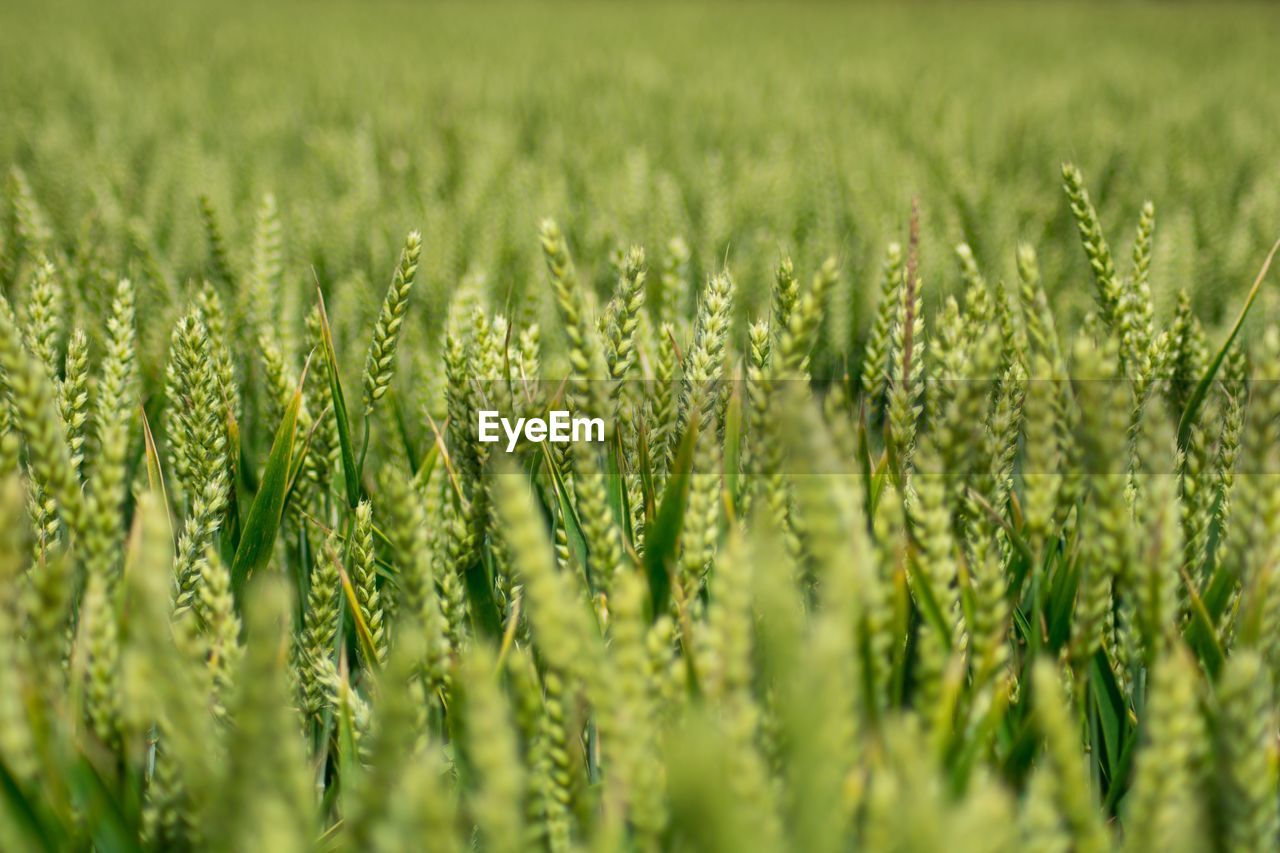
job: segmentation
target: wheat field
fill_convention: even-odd
[[[1280,231],[1280,14],[1261,4],[547,4],[50,2],[0,7],[0,850],[962,851],[1269,851],[1280,845],[1280,276],[1270,265]],[[527,422],[559,411],[601,420],[602,441],[478,440],[488,412]]]

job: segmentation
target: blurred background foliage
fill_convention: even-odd
[[[605,292],[615,278],[608,259],[633,242],[645,245],[655,263],[674,235],[694,248],[695,282],[726,262],[740,282],[740,313],[756,315],[782,252],[807,271],[833,253],[846,271],[827,329],[829,354],[858,353],[885,243],[904,237],[911,196],[919,196],[923,212],[922,265],[928,308],[960,282],[949,249],[966,240],[990,278],[1012,279],[1016,241],[1035,244],[1054,306],[1077,316],[1089,307],[1088,271],[1058,187],[1060,160],[1080,164],[1117,252],[1126,251],[1141,203],[1153,199],[1158,214],[1152,282],[1159,314],[1169,316],[1177,288],[1188,288],[1198,314],[1211,325],[1229,320],[1280,220],[1280,90],[1280,15],[1265,5],[828,4],[400,3],[89,3],[6,2],[0,10],[0,162],[23,168],[61,241],[92,241],[110,269],[129,265],[128,223],[140,222],[177,281],[200,272],[207,251],[196,198],[206,194],[219,214],[233,255],[248,252],[255,208],[264,192],[275,193],[283,215],[288,285],[311,292],[311,267],[327,288],[343,277],[369,282],[348,300],[364,322],[404,232],[421,226],[427,304],[413,321],[439,326],[447,293],[467,274],[482,274],[496,306],[519,301],[542,280],[535,225],[545,215],[560,221],[584,273]]]

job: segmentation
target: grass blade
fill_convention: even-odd
[[[145,408],[140,407],[140,420],[143,432],[145,460],[148,479],[148,488],[159,496],[161,502],[165,509],[165,517],[169,527],[170,539],[176,545],[176,540],[174,535],[175,523],[171,514],[170,503],[165,484],[161,459]]]
[[[247,580],[269,561],[284,509],[302,394],[307,372],[305,367],[293,397],[288,404],[277,428],[263,474],[260,487],[250,508],[234,558],[231,571],[233,589],[239,594]]]
[[[52,820],[40,803],[27,797],[10,772],[4,760],[0,758],[0,807],[9,825],[31,844],[31,848],[52,851],[62,849],[67,840],[58,841],[60,836],[51,827]]]
[[[1273,259],[1280,247],[1280,238],[1273,245],[1256,277],[1230,332],[1214,357],[1204,375],[1197,384],[1183,412],[1179,423],[1177,439],[1179,448],[1185,448],[1193,424],[1198,411],[1204,400],[1215,376],[1227,353],[1237,336],[1260,290],[1261,285],[1267,274]]]
[[[346,492],[349,508],[354,510],[360,501],[360,473],[357,466],[351,434],[350,422],[341,383],[331,330],[322,293],[317,289],[324,358],[332,397],[333,413],[337,427]]]
[[[335,560],[338,569],[341,587],[354,623],[357,637],[360,643],[365,665],[371,667],[376,667],[378,660],[376,645],[368,625],[362,614],[355,591],[344,565],[331,554],[330,558]]]
[[[587,552],[585,539],[576,510],[569,496],[567,486],[551,455],[547,444],[543,442],[542,447],[546,469],[549,473],[552,485],[565,527],[570,546],[575,558],[583,567],[587,565]]]
[[[698,432],[698,416],[696,411],[691,414],[688,428],[682,438],[675,455],[653,529],[646,532],[644,557],[650,585],[652,613],[653,619],[665,612],[670,592],[669,568],[674,560],[685,513],[695,446]]]

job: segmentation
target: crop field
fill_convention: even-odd
[[[883,851],[1269,851],[1280,845],[1280,271],[1270,268],[1280,227],[1280,12],[1262,4],[415,3],[15,2],[0,4],[0,850]]]

